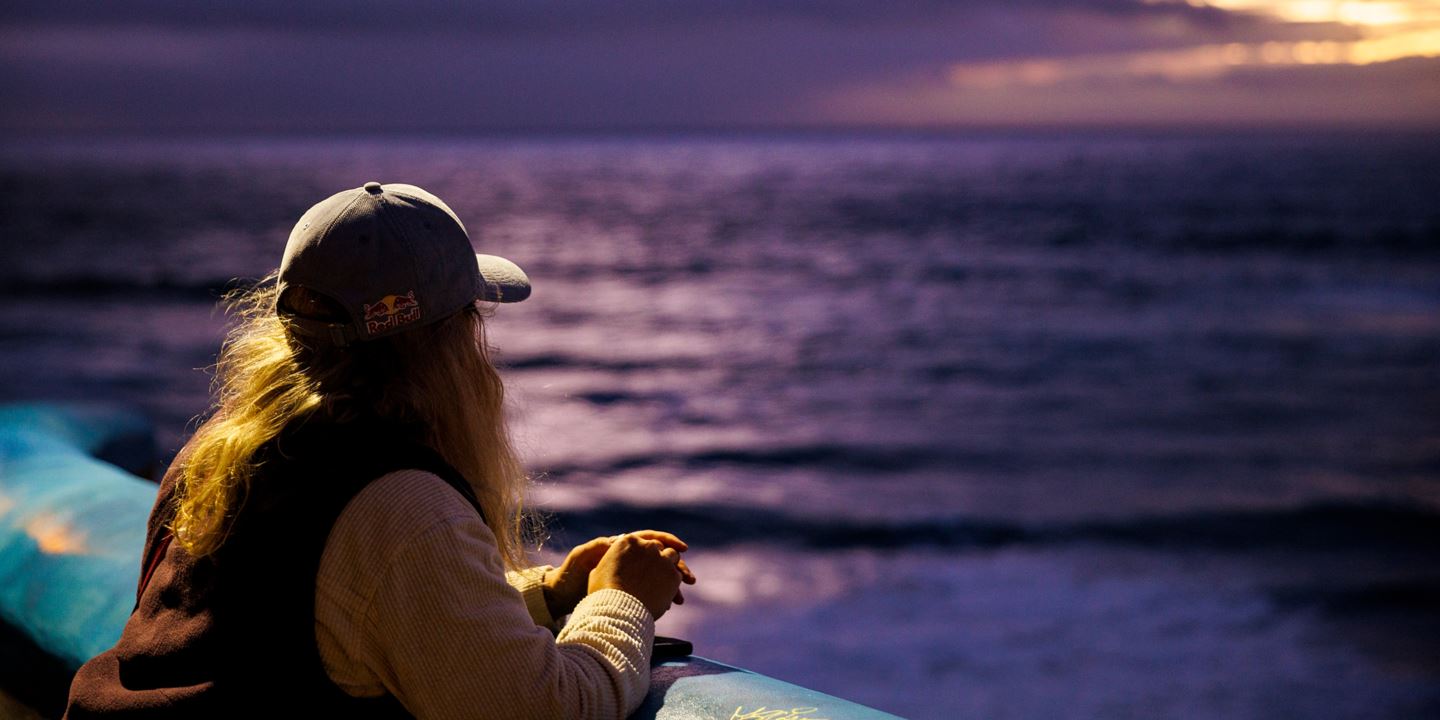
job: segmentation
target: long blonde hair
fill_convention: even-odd
[[[256,284],[228,292],[222,302],[237,321],[220,349],[213,386],[215,396],[211,412],[177,456],[176,507],[171,529],[178,543],[197,558],[214,552],[224,543],[234,518],[244,503],[255,471],[254,452],[292,423],[314,415],[342,422],[366,413],[388,419],[417,422],[426,428],[426,442],[469,481],[483,509],[507,569],[526,566],[526,544],[540,541],[539,530],[523,503],[528,480],[514,450],[505,418],[503,384],[491,360],[484,319],[494,311],[477,303],[445,319],[343,349],[307,342],[287,329],[287,321],[276,314],[276,270]],[[282,299],[288,308],[305,310],[325,305],[325,298],[308,295],[303,288],[291,288]]]

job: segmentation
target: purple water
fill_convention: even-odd
[[[691,563],[702,579],[659,631],[693,639],[699,653],[912,717],[1403,718],[1440,712],[1440,590],[1440,145],[1434,137],[663,138],[643,139],[33,141],[0,146],[0,399],[101,399],[137,404],[154,415],[166,457],[207,405],[208,367],[225,329],[214,299],[233,278],[259,277],[277,263],[291,224],[316,199],[370,180],[417,183],[446,199],[466,223],[478,249],[516,259],[536,284],[531,301],[499,308],[490,336],[501,351],[520,446],[539,480],[535,497],[555,513],[556,545],[638,526],[669,527],[692,541]]]

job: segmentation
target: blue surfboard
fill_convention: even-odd
[[[700,657],[690,657],[652,665],[651,687],[644,704],[630,717],[683,720],[877,720],[896,716],[770,677]]]

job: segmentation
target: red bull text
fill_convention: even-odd
[[[421,314],[421,308],[412,290],[403,295],[388,295],[373,303],[364,303],[364,321],[367,334],[373,335],[398,326],[419,321]]]

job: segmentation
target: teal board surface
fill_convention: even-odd
[[[651,688],[643,706],[631,716],[632,720],[854,720],[895,720],[896,716],[766,676],[699,657],[692,657],[653,665]]]
[[[26,632],[40,647],[74,668],[115,643],[133,606],[148,517],[157,486],[89,454],[119,444],[151,442],[146,423],[132,412],[76,405],[11,405],[0,407],[0,617]],[[141,456],[144,448],[127,454]]]

